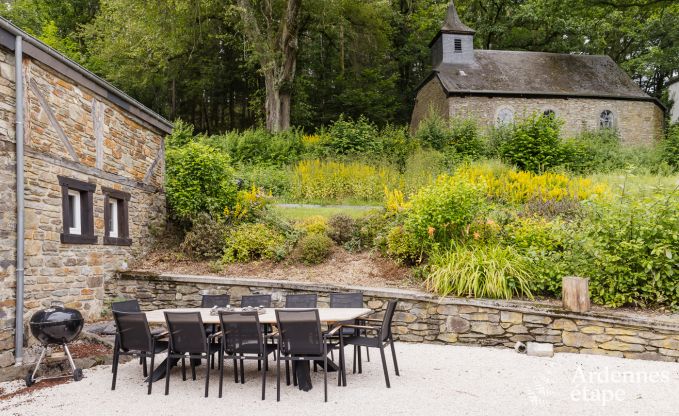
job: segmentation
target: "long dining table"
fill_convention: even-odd
[[[329,325],[347,321],[352,321],[373,313],[373,310],[368,308],[317,308],[319,312],[319,318],[321,323]],[[220,322],[218,314],[213,314],[211,308],[174,308],[172,309],[160,309],[145,312],[149,324],[154,325],[166,325],[164,312],[200,312],[203,324],[208,325],[219,325]],[[265,308],[263,312],[259,314],[259,320],[261,324],[277,324],[275,309],[296,309],[294,308]],[[166,366],[164,362],[158,365],[151,376],[154,382],[165,377]],[[301,390],[307,390],[311,388],[310,375],[306,366],[304,377],[298,377]],[[329,367],[336,368],[338,367],[330,360],[328,360]],[[328,368],[323,371],[330,371],[332,368]],[[173,361],[172,366],[177,364]],[[240,308],[233,308],[237,310]]]

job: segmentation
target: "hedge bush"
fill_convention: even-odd
[[[185,253],[191,257],[202,259],[217,259],[223,256],[224,251],[225,239],[228,233],[228,225],[220,218],[214,218],[204,213],[199,215],[193,220],[191,230],[187,232],[180,247]]]
[[[513,128],[512,135],[499,145],[499,155],[506,162],[516,166],[520,169],[535,172],[542,172],[561,164],[560,139],[560,128],[562,123],[557,117],[533,114],[529,117],[516,123]]]
[[[297,249],[299,259],[306,264],[321,264],[330,254],[332,252],[333,242],[329,237],[324,234],[316,233],[310,233],[301,238],[298,242]]]
[[[234,171],[230,164],[230,157],[206,145],[193,142],[189,143],[181,147],[167,150],[166,159],[166,194],[172,214],[180,220],[189,220],[201,213],[207,213],[215,217],[221,215],[225,208],[233,205],[236,199],[237,188],[234,182]]]
[[[263,259],[276,260],[281,260],[287,253],[284,235],[262,223],[246,223],[233,228],[228,234],[226,238],[223,260],[225,263],[244,262]]]

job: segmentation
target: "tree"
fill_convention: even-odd
[[[238,8],[242,21],[243,31],[251,47],[254,59],[258,60],[265,83],[265,94],[266,126],[269,131],[276,132],[288,129],[290,125],[292,87],[295,76],[298,50],[298,39],[300,24],[301,0],[237,0]]]

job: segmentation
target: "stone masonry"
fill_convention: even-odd
[[[88,321],[100,316],[104,297],[104,283],[117,270],[125,267],[130,258],[144,253],[151,244],[153,226],[164,224],[166,205],[164,191],[163,137],[170,128],[169,123],[165,131],[146,123],[110,100],[107,94],[96,93],[37,60],[26,55],[23,63],[25,102],[25,316],[29,320],[34,311],[49,305],[52,300],[58,300],[81,311]],[[16,201],[14,118],[14,54],[0,47],[0,368],[13,364],[15,301],[16,229]],[[93,198],[94,233],[97,238],[97,244],[62,244],[60,237],[63,231],[62,198],[59,175],[97,186]],[[129,208],[129,246],[104,244],[104,187],[130,194]],[[30,335],[26,335],[25,343],[35,342]]]
[[[512,348],[517,341],[535,341],[553,344],[557,352],[607,355],[627,358],[666,361],[679,361],[679,322],[660,318],[654,319],[612,311],[580,314],[532,302],[483,300],[459,298],[441,298],[423,292],[362,287],[346,287],[331,285],[255,279],[197,276],[159,275],[145,273],[125,272],[106,282],[106,305],[117,299],[138,299],[144,310],[199,306],[202,293],[230,293],[234,305],[240,297],[249,294],[271,294],[275,306],[283,306],[286,294],[310,292],[319,294],[319,307],[328,306],[328,294],[332,292],[361,291],[364,295],[365,304],[379,315],[389,299],[400,299],[392,328],[399,341],[456,344],[470,344]]]
[[[515,121],[526,117],[535,112],[542,113],[548,110],[553,111],[557,117],[563,120],[562,135],[570,138],[582,131],[599,129],[599,118],[602,111],[607,110],[612,111],[615,125],[624,144],[635,145],[650,144],[662,135],[664,113],[654,102],[644,101],[601,99],[593,98],[533,98],[490,96],[453,96],[446,98],[439,80],[434,77],[419,91],[412,117],[411,130],[416,131],[421,121],[425,119],[429,113],[429,107],[433,105],[438,114],[442,105],[442,97],[448,102],[442,106],[448,110],[441,114],[447,118],[471,118],[487,128],[493,126],[501,109],[509,109],[514,115]]]

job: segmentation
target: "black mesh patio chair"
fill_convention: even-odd
[[[271,295],[266,294],[262,295],[246,295],[242,296],[241,301],[241,307],[260,307],[269,308],[271,307],[272,299]]]
[[[390,387],[389,379],[384,349],[387,345],[390,345],[396,375],[399,376],[398,364],[394,347],[391,325],[397,302],[396,300],[389,300],[383,320],[369,319],[360,318],[367,324],[363,325],[353,325],[349,324],[343,325],[343,328],[350,328],[365,331],[365,335],[362,334],[345,337],[344,335],[340,335],[340,350],[346,345],[364,346],[370,348],[379,348],[381,356],[382,364],[387,388]],[[359,369],[361,366],[359,354]],[[367,334],[374,334],[373,336]]]
[[[203,294],[201,300],[201,308],[211,308],[215,307],[224,308],[229,306],[230,299],[230,295],[226,294],[214,295]],[[217,332],[216,325],[208,325],[206,328],[206,335],[209,336]],[[210,360],[213,370],[214,368],[214,354]]]
[[[153,373],[154,369],[155,355],[168,349],[168,342],[157,339],[166,334],[161,334],[153,335],[148,324],[146,316],[143,312],[128,312],[114,311],[113,314],[116,325],[116,337],[117,341],[114,348],[112,371],[113,372],[111,389],[115,390],[120,355],[126,355],[137,356],[144,359],[144,377],[148,376],[146,364],[146,357],[150,357],[150,372]],[[148,394],[151,394],[153,377],[148,377]]]
[[[132,300],[127,300],[115,302],[112,302],[111,307],[112,312],[141,312],[141,309],[138,300],[134,299],[130,299]],[[144,376],[147,377],[146,358],[140,355],[140,365],[144,365]],[[118,336],[116,331],[116,335],[114,339],[114,349],[117,348],[118,342]],[[158,334],[165,331],[159,330],[151,330],[152,334]]]
[[[305,361],[313,361],[322,360],[324,369],[328,369],[328,358],[329,338],[339,332],[339,326],[326,334],[321,334],[321,325],[318,309],[306,309],[294,310],[276,309],[276,315],[278,331],[276,378],[277,376],[277,401],[280,401],[280,381],[281,361],[286,361],[286,369],[289,362],[298,363]],[[327,401],[327,371],[324,371],[324,401]],[[343,377],[342,373],[344,368],[343,355],[340,350],[340,371],[338,371],[340,379]]]
[[[200,308],[212,308],[216,306],[219,307],[228,307],[230,300],[230,295],[226,294],[216,295],[210,295],[204,294],[206,295],[202,295]]]
[[[211,357],[214,357],[214,353],[218,353],[220,348],[219,343],[213,343],[212,340],[220,336],[219,332],[208,336],[206,335],[204,325],[201,317],[200,312],[164,312],[170,339],[166,371],[165,395],[169,395],[169,385],[171,364],[172,358],[180,358],[182,362],[182,378],[186,381],[185,358],[188,358],[191,363],[192,375],[192,379],[196,380],[195,360],[207,359],[205,389],[205,397],[208,397]],[[224,365],[220,362],[220,366]]]
[[[286,299],[285,308],[317,308],[317,294],[294,294],[292,295],[287,295]]]
[[[352,292],[350,293],[330,293],[329,298],[331,308],[363,308],[363,294],[359,292]],[[361,352],[359,347],[354,346],[353,357],[354,372],[356,367],[356,363],[361,360]],[[347,336],[358,335],[359,330],[351,328],[342,328],[342,335]],[[360,319],[340,322],[339,324],[352,324],[357,325],[363,322]],[[369,348],[366,348],[367,361],[370,362]],[[332,350],[331,352],[331,357],[333,357]],[[339,348],[338,343],[336,348]]]
[[[225,359],[232,359],[236,364],[236,360],[240,361],[240,381],[243,385],[245,381],[244,366],[244,360],[257,360],[262,368],[262,400],[265,400],[266,372],[268,368],[268,355],[275,351],[276,346],[265,342],[265,338],[259,319],[259,314],[256,310],[247,312],[220,312],[219,316],[221,327],[221,347],[218,360],[223,363]],[[224,373],[224,367],[221,363],[220,370],[219,396],[221,399]],[[234,378],[238,383],[238,367],[234,364]]]
[[[265,294],[260,295],[246,295],[242,296],[241,301],[241,307],[259,307],[270,308],[272,303],[272,299],[271,295]],[[271,331],[271,326],[265,323],[264,328],[264,332],[265,338]],[[266,341],[271,341],[266,343],[276,344],[274,339],[267,337]],[[258,370],[261,370],[261,363],[262,362],[258,361]]]

